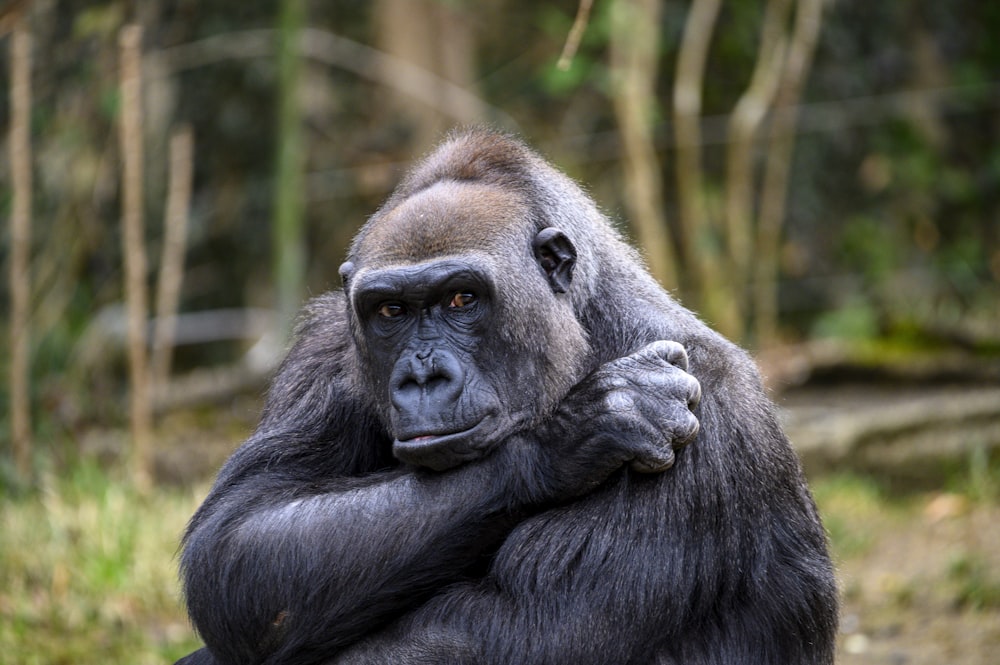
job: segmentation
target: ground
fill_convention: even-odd
[[[91,432],[80,439],[86,458],[65,468],[51,460],[42,474],[41,490],[3,494],[0,520],[0,661],[29,665],[104,663],[157,664],[170,662],[198,644],[184,616],[176,575],[176,547],[185,522],[206,494],[212,473],[249,429],[260,407],[256,400],[237,400],[228,408],[173,414],[158,423],[159,486],[149,495],[139,495],[121,478],[121,466],[112,462],[125,436],[119,432]],[[1000,662],[1000,468],[983,455],[953,462],[937,481],[910,488],[880,475],[839,468],[813,472],[810,481],[830,536],[843,598],[838,662],[842,665],[991,665]],[[819,403],[834,406],[819,393]]]
[[[815,483],[817,498],[833,540],[843,601],[838,662],[842,665],[941,665],[945,664],[986,665],[1000,662],[1000,509],[995,496],[983,497],[971,486],[960,492],[935,492],[887,498],[869,478],[822,478]]]

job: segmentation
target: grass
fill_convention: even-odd
[[[207,489],[203,484],[194,489],[159,487],[146,496],[136,492],[113,471],[108,472],[91,463],[80,463],[59,475],[47,474],[37,490],[0,495],[0,665],[168,664],[200,645],[186,618],[179,595],[176,554],[180,534]],[[898,496],[868,476],[835,474],[816,479],[812,486],[840,566],[850,567],[878,565],[879,544],[908,529],[921,529],[927,495]],[[940,589],[957,611],[988,613],[1000,610],[1000,574],[991,551],[993,541],[972,541],[941,555],[940,571],[927,578],[910,579],[901,574],[886,579],[899,581],[891,590],[883,579],[877,595],[862,587],[860,571],[855,571],[855,605],[890,594],[893,598],[888,610],[894,617],[914,613],[927,594],[921,591],[928,584]],[[949,489],[960,494],[974,512],[977,505],[994,512],[1000,483],[997,467],[981,456],[973,456],[965,472],[953,478]],[[938,543],[928,543],[926,549],[938,549]]]
[[[0,526],[0,662],[21,665],[102,663],[167,664],[199,645],[188,624],[180,601],[175,557],[180,534],[199,500],[200,492],[160,489],[144,497],[90,463],[73,468],[64,478],[45,477],[39,490],[12,498],[3,496]]]
[[[1000,610],[1000,576],[980,554],[963,552],[951,561],[948,571],[949,580],[954,586],[955,606],[977,610]]]
[[[883,525],[891,516],[892,511],[882,487],[868,477],[850,474],[836,474],[812,483],[812,490],[830,538],[832,549],[838,558],[849,558],[864,554],[873,543]]]

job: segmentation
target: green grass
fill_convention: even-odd
[[[888,507],[884,491],[878,484],[869,478],[851,474],[838,474],[823,478],[812,484],[812,490],[830,538],[832,548],[837,558],[848,558],[864,554],[873,543],[878,533],[879,527],[887,518]]]
[[[137,493],[114,472],[107,472],[92,464],[71,465],[59,478],[49,473],[36,490],[0,493],[0,665],[166,664],[200,646],[188,623],[179,596],[176,553],[180,534],[207,489],[204,485],[192,490],[160,487],[147,495]],[[923,499],[891,495],[885,486],[869,477],[851,474],[835,474],[815,479],[812,487],[832,541],[835,558],[841,562],[865,556],[886,533],[916,521]],[[956,607],[987,612],[1000,606],[1000,577],[982,552],[971,545],[947,562],[940,581]],[[995,466],[978,455],[951,485],[972,501],[995,502],[1000,481]],[[911,583],[900,587],[895,608],[910,604],[915,587]]]
[[[0,662],[21,665],[102,663],[157,664],[170,663],[199,645],[181,607],[176,568],[177,540],[203,492],[159,489],[144,497],[125,484],[114,480],[94,465],[85,464],[72,469],[65,478],[45,477],[39,490],[14,497],[0,497]]]
[[[1000,609],[1000,576],[980,554],[961,553],[951,561],[948,571],[949,580],[954,587],[955,606],[980,610],[995,610]]]

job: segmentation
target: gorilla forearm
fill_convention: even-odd
[[[319,494],[264,506],[240,516],[241,495],[253,488],[230,489],[227,506],[205,520],[188,537],[183,559],[188,603],[192,618],[205,640],[222,662],[254,662],[271,649],[292,649],[306,644],[334,649],[348,644],[394,613],[421,601],[421,594],[459,576],[479,552],[495,543],[513,521],[509,497],[504,491],[511,482],[497,483],[498,471],[479,464],[441,474],[384,472]]]
[[[187,539],[183,561],[190,613],[207,643],[225,661],[247,661],[272,649],[292,653],[304,646],[332,651],[354,642],[381,622],[421,602],[426,594],[457,578],[487,549],[496,545],[516,522],[536,509],[589,492],[624,463],[646,471],[659,470],[673,462],[673,447],[690,438],[698,426],[688,408],[698,394],[698,383],[680,368],[687,365],[682,347],[662,341],[602,367],[572,391],[556,415],[533,431],[510,436],[493,455],[442,473],[405,469],[354,479],[343,478],[307,494],[290,495],[273,488],[270,494],[287,498],[244,510],[255,501],[263,478],[218,491],[225,499],[209,502],[217,508],[201,518]]]

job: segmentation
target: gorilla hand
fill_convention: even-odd
[[[626,443],[635,451],[630,466],[637,471],[647,473],[664,471],[674,464],[674,451],[694,440],[700,426],[693,412],[700,402],[701,394],[700,383],[689,373],[687,353],[679,343],[668,341],[656,341],[631,355],[607,363],[590,378],[600,386],[607,386],[604,402],[606,413],[597,415],[597,420]]]
[[[674,451],[692,441],[699,429],[699,423],[692,410],[696,408],[701,396],[700,384],[687,370],[687,355],[680,343],[658,340],[632,354],[604,364],[571,390],[550,420],[537,430],[540,446],[548,456],[555,479],[554,493],[566,496],[580,495],[600,483],[626,462],[636,471],[647,473],[664,471],[674,464]]]

